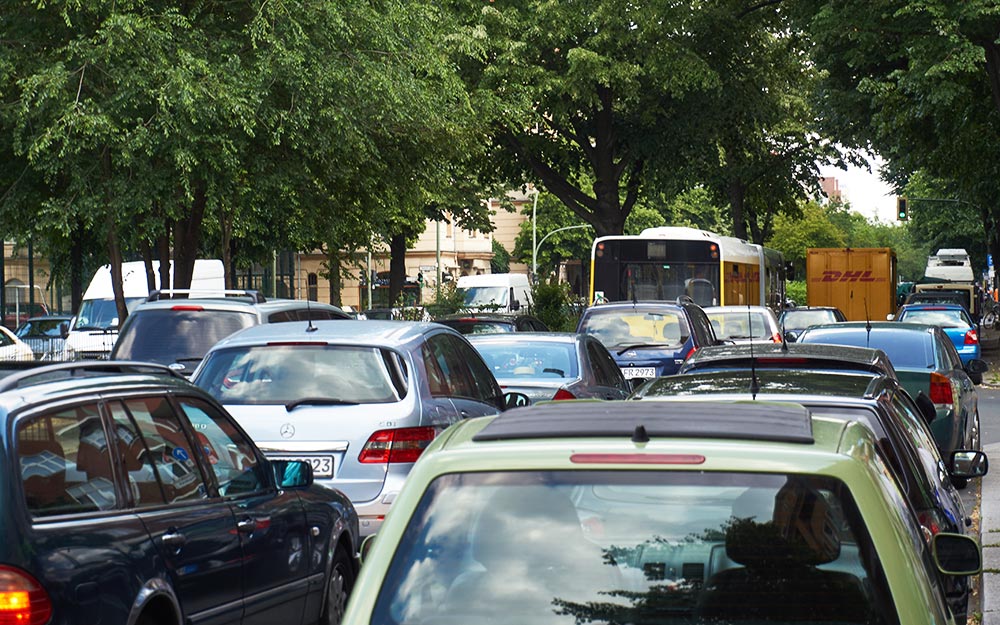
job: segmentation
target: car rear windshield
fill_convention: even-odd
[[[935,367],[935,358],[931,335],[927,332],[919,331],[897,331],[893,330],[883,331],[875,330],[868,332],[862,327],[849,329],[815,329],[805,332],[797,341],[803,343],[822,343],[863,347],[885,350],[895,369],[914,368],[928,369]]]
[[[557,471],[539,472],[453,474],[440,477],[426,490],[393,556],[370,620],[373,625],[409,625],[432,623],[576,624],[815,623],[898,624],[885,578],[864,522],[845,484],[834,479],[799,475],[702,472]]]
[[[772,332],[764,314],[759,312],[737,311],[730,312],[711,312],[707,313],[718,339],[732,339],[771,338]]]
[[[651,310],[640,307],[635,309],[619,309],[603,311],[595,308],[584,320],[579,331],[594,336],[609,348],[640,344],[680,345],[686,342],[691,332],[685,317],[681,312],[670,310]]]
[[[900,321],[930,325],[936,325],[945,328],[968,328],[972,326],[971,321],[962,310],[954,309],[935,309],[929,308],[925,309],[904,310],[900,317]]]
[[[497,378],[538,378],[565,379],[578,377],[577,349],[575,344],[570,343],[506,341],[490,341],[475,341],[474,346]]]
[[[239,330],[255,325],[257,321],[255,314],[238,311],[203,309],[199,310],[151,309],[134,313],[118,338],[114,353],[114,359],[149,361],[164,364],[180,363],[186,365],[196,365],[214,344]]]
[[[785,330],[797,330],[806,328],[815,325],[820,325],[837,322],[838,320],[834,312],[830,310],[799,310],[799,311],[787,311],[782,319],[782,325]]]
[[[496,321],[475,319],[469,319],[467,320],[443,320],[438,322],[453,328],[462,334],[470,335],[475,334],[488,334],[514,332],[516,327],[513,322]]]
[[[306,400],[317,405],[388,403],[400,401],[407,392],[407,369],[402,357],[390,350],[374,347],[296,344],[233,348],[216,351],[209,356],[194,382],[224,404],[289,404]]]

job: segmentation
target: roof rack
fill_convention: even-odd
[[[146,299],[147,303],[169,298],[164,296],[183,295],[196,295],[232,297],[244,297],[249,298],[256,303],[264,303],[267,301],[264,295],[257,290],[235,289],[160,289],[151,291]]]
[[[49,365],[19,372],[0,379],[0,393],[26,386],[47,382],[78,377],[87,377],[87,374],[101,373],[109,375],[140,374],[163,374],[180,379],[185,379],[180,373],[171,369],[167,366],[155,363],[122,360],[124,361],[78,361]]]
[[[641,426],[650,438],[703,438],[757,440],[806,444],[813,443],[811,412],[801,405],[755,401],[735,401],[723,402],[654,400],[617,402],[557,402],[510,410],[497,417],[473,437],[473,441],[491,441],[548,438],[621,438],[628,441]]]

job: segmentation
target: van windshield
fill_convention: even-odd
[[[483,306],[496,305],[505,307],[508,303],[509,287],[497,286],[484,287],[470,287],[465,289],[464,296],[464,303],[466,307],[475,306]]]
[[[118,325],[118,314],[114,299],[89,299],[82,302],[73,330],[106,330]],[[125,299],[127,309],[130,313],[138,304],[144,301],[144,297]]]

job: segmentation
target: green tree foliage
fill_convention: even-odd
[[[493,256],[491,260],[491,273],[508,273],[510,268],[511,254],[503,246],[499,241],[494,238],[492,242]]]
[[[814,42],[812,58],[825,74],[819,98],[824,129],[851,147],[873,148],[890,162],[886,177],[901,190],[911,176],[920,171],[936,181],[937,196],[964,201],[975,211],[994,254],[998,253],[1000,197],[1000,86],[1000,13],[995,2],[984,0],[807,0],[791,5],[799,9],[800,24]],[[927,216],[940,215],[945,211],[918,212],[911,218],[914,225]]]
[[[540,280],[532,288],[532,313],[552,331],[559,332],[574,332],[579,319],[573,313],[571,286],[554,280],[548,281]]]
[[[808,248],[841,247],[845,246],[845,234],[831,220],[829,211],[815,202],[808,202],[801,206],[799,216],[780,215],[776,216],[772,236],[764,245],[782,252],[786,260],[794,263],[796,278],[804,278],[806,252]]]

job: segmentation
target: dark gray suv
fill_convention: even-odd
[[[228,296],[210,297],[194,297],[195,291],[153,291],[146,300],[132,311],[121,328],[118,338],[110,355],[111,360],[147,361],[166,365],[188,377],[214,344],[237,331],[260,324],[312,320],[350,319],[349,315],[336,306],[312,301],[281,299],[268,300],[256,291],[227,291]],[[188,299],[171,299],[177,295],[193,295]]]

